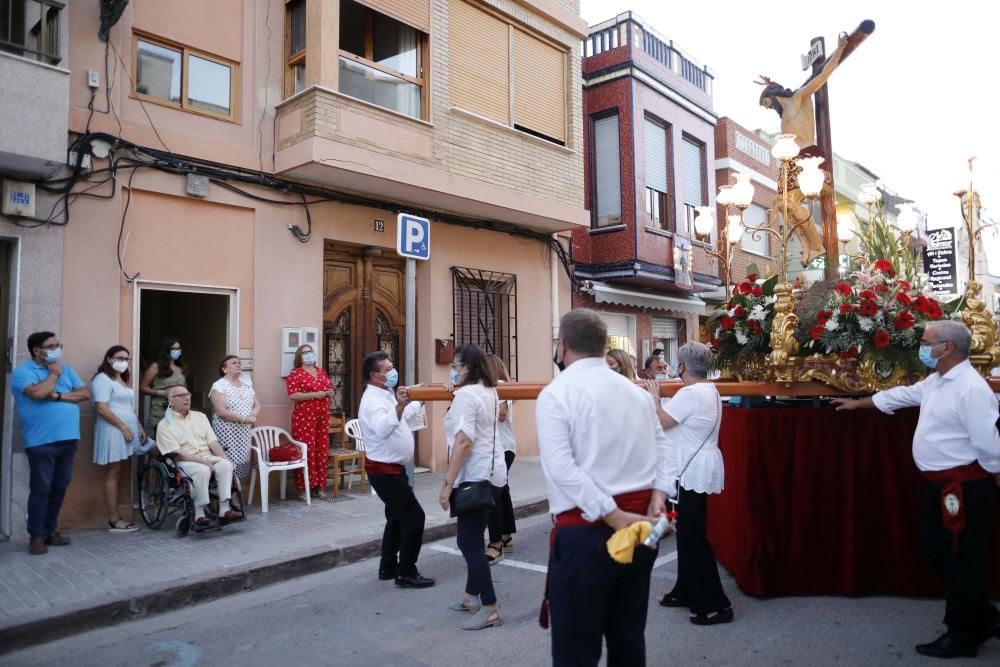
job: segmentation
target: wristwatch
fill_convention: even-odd
[[[55,400],[57,401],[61,401],[62,399],[62,393],[60,392],[55,392]]]

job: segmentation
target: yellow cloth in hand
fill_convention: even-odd
[[[607,542],[607,548],[610,556],[617,562],[623,564],[630,564],[633,560],[634,549],[643,542],[650,533],[652,529],[651,523],[647,521],[640,521],[629,525],[615,532]]]

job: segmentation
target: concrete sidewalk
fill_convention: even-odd
[[[376,496],[360,492],[356,481],[353,490],[323,501],[314,498],[311,506],[294,499],[294,487],[290,482],[288,501],[271,500],[268,514],[260,514],[259,498],[248,511],[247,521],[218,531],[178,538],[173,529],[175,514],[158,531],[145,528],[131,534],[112,534],[105,530],[76,531],[64,533],[74,541],[68,547],[52,548],[43,556],[29,556],[26,536],[0,545],[0,654],[69,635],[202,602],[377,555],[384,525],[384,506]],[[547,511],[544,479],[538,459],[517,459],[511,470],[511,495],[519,517]],[[454,521],[438,506],[437,498],[444,472],[416,474],[415,491],[427,515],[425,541],[432,541],[454,534]]]

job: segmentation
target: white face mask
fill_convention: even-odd
[[[114,360],[111,362],[111,366],[115,372],[119,373],[123,373],[127,371],[129,367],[129,362],[124,360]]]
[[[316,353],[311,351],[303,353],[302,358],[303,363],[309,365],[314,365],[316,361]]]

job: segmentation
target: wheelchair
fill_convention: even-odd
[[[151,529],[160,529],[171,515],[177,515],[174,528],[178,537],[185,537],[192,531],[199,533],[211,530],[222,530],[222,525],[219,521],[219,501],[216,480],[213,474],[209,484],[210,503],[205,513],[211,523],[207,526],[198,526],[195,521],[195,507],[193,497],[193,481],[178,464],[174,456],[167,454],[148,460],[140,470],[139,497],[139,509],[144,523]],[[231,493],[230,508],[239,515],[239,521],[246,520],[245,507],[239,480],[234,478],[234,487]]]

